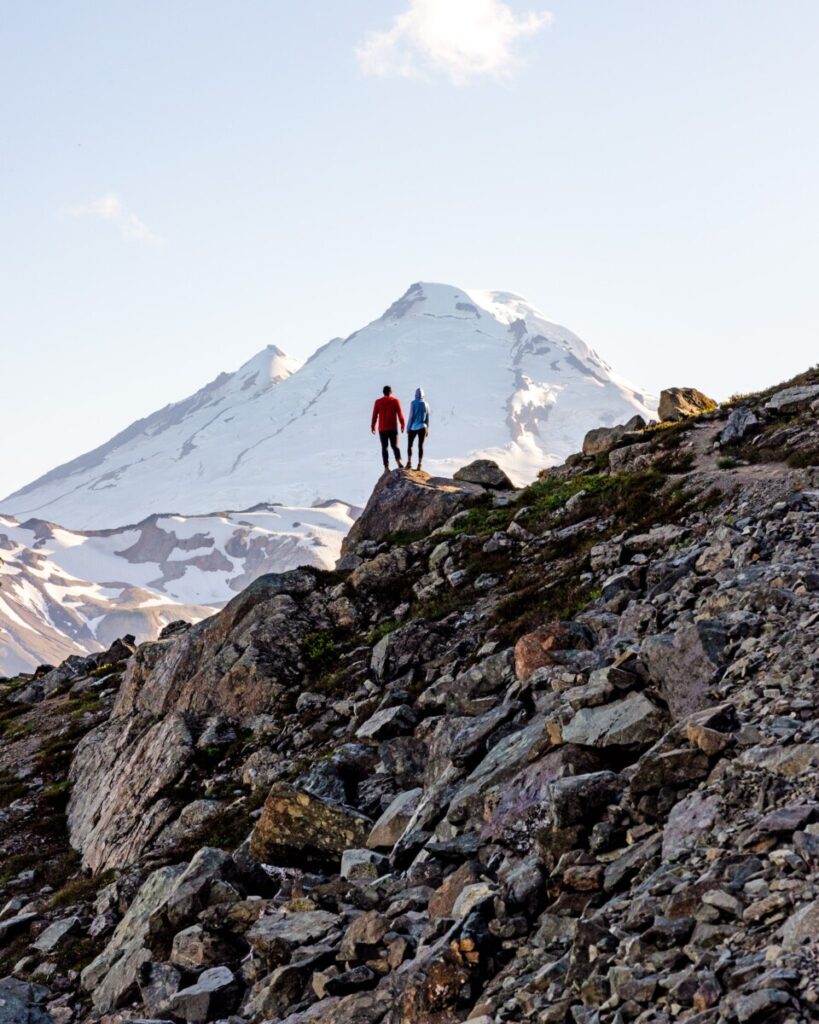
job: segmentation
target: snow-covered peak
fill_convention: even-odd
[[[495,458],[515,481],[523,483],[578,449],[587,429],[627,421],[636,413],[650,418],[657,404],[651,397],[615,375],[601,358],[570,330],[550,322],[527,300],[510,292],[471,290],[440,283],[417,282],[376,319],[344,339],[337,338],[320,347],[302,367],[271,345],[231,374],[224,374],[190,397],[137,422],[103,446],[46,475],[0,503],[2,509],[22,519],[37,517],[84,529],[132,523],[153,513],[181,512],[187,515],[271,502],[302,506],[336,498],[363,505],[381,469],[380,449],[369,431],[372,405],[386,383],[407,407],[417,386],[424,386],[433,412],[423,465],[431,471],[447,474],[475,457]]]
[[[302,364],[298,359],[289,356],[275,345],[269,344],[240,367],[231,377],[234,390],[259,392],[279,383],[296,372]]]

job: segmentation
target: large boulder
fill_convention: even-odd
[[[181,777],[193,758],[192,738],[182,714],[171,714],[159,720],[143,715],[128,719],[117,717],[90,732],[78,745],[70,772],[73,785],[67,813],[68,826],[72,845],[82,852],[85,865],[95,872],[129,863],[157,836],[175,814],[175,806],[166,794]]]
[[[716,621],[703,620],[684,624],[673,634],[658,634],[644,640],[641,651],[652,681],[657,684],[671,714],[673,720],[677,721],[708,706],[712,701],[709,695],[709,687],[717,679],[726,659],[727,636],[723,627]]]
[[[647,423],[641,415],[635,415],[627,423],[608,427],[601,427],[593,429],[587,432],[583,440],[582,451],[585,456],[593,456],[604,453],[610,450],[627,434],[645,429]]]
[[[486,499],[486,490],[477,484],[430,476],[422,472],[392,471],[381,476],[364,510],[342,543],[342,556],[358,553],[359,548],[367,542],[378,542],[395,533],[425,535],[444,523],[452,514]]]
[[[349,807],[337,805],[316,797],[310,793],[280,782],[272,787],[251,836],[250,853],[258,862],[301,867],[311,863],[322,866],[339,865],[345,849],[364,847],[373,824],[370,819]]]
[[[502,490],[514,490],[514,485],[508,476],[494,461],[487,459],[478,459],[456,471],[453,475],[455,481],[477,484],[491,489]]]
[[[658,414],[661,421],[678,420],[696,416],[715,410],[717,406],[716,402],[697,389],[688,387],[678,388],[674,387],[662,391],[659,400]]]

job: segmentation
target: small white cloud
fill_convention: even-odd
[[[368,32],[357,48],[356,54],[362,73],[378,76],[418,77],[431,70],[447,74],[454,84],[460,85],[479,75],[506,76],[519,62],[513,47],[519,39],[534,34],[550,24],[553,15],[547,12],[532,12],[517,16],[503,0],[410,0],[409,10],[395,18],[389,30]]]
[[[130,240],[145,241],[161,241],[137,215],[127,209],[120,199],[115,194],[108,194],[87,204],[71,207],[67,212],[69,216],[79,218],[92,216],[110,222],[116,226],[124,237]]]

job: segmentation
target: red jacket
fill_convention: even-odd
[[[372,416],[371,429],[375,429],[377,420],[379,431],[397,431],[399,420],[401,431],[406,427],[404,417],[399,399],[392,394],[375,400]]]

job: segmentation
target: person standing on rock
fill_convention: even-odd
[[[403,468],[400,450],[397,443],[399,424],[402,434],[405,428],[405,421],[400,402],[392,393],[392,388],[384,385],[383,396],[375,401],[373,409],[371,424],[371,432],[375,434],[377,424],[381,445],[384,470],[389,471],[389,462],[388,445],[392,449],[398,468]]]
[[[413,444],[416,438],[418,442],[418,457],[417,470],[421,470],[423,457],[424,443],[429,431],[429,407],[422,388],[418,387],[415,392],[415,396],[410,406],[407,431],[408,442],[407,469],[411,469]]]

